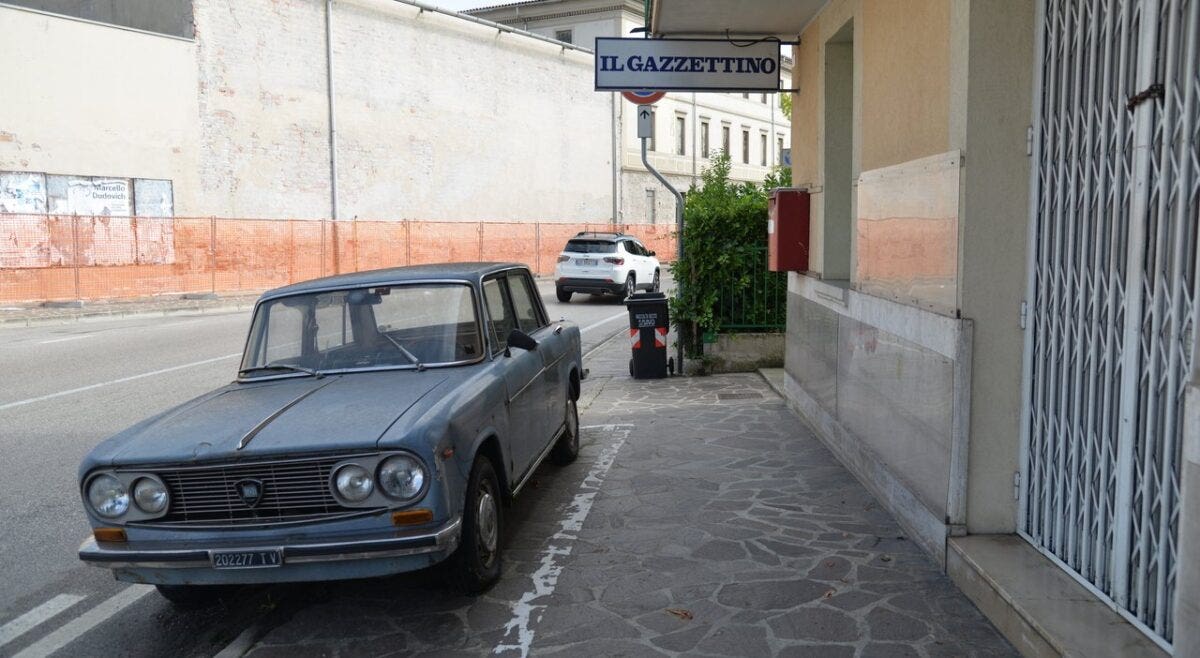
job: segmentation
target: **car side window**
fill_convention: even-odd
[[[633,240],[630,240],[625,243],[627,251],[634,255],[641,256],[645,255],[644,251],[640,248],[640,244]]]
[[[283,304],[273,304],[270,309],[267,326],[263,343],[266,347],[266,353],[261,361],[263,365],[273,364],[277,361],[286,362],[300,351],[295,347],[303,343],[304,328],[306,323],[305,312],[300,308],[287,306]],[[270,342],[266,342],[266,336],[270,336]]]
[[[519,272],[513,272],[508,275],[509,290],[511,295],[516,316],[521,330],[526,333],[532,333],[541,327],[545,325],[540,315],[536,302],[533,297],[534,293],[528,276]]]
[[[638,255],[645,256],[649,256],[650,254],[648,249],[640,242],[635,240],[633,243],[638,251]]]
[[[344,302],[344,294],[318,297],[318,304],[315,309],[315,316],[317,328],[316,338],[316,347],[319,352],[323,352],[352,343],[354,340],[349,320],[348,309]]]
[[[485,281],[483,285],[484,295],[489,317],[488,325],[493,337],[495,347],[493,353],[502,352],[507,346],[507,336],[517,325],[511,310],[511,305],[507,299],[507,291],[499,278],[493,278]]]

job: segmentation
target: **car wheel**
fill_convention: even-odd
[[[656,269],[652,281],[651,292],[660,292],[660,271]]]
[[[492,463],[486,456],[478,455],[472,468],[467,488],[461,539],[456,554],[456,569],[462,590],[471,595],[482,593],[499,579],[501,568],[500,550],[502,525],[498,479]]]
[[[551,454],[551,458],[554,463],[561,466],[569,464],[575,461],[579,453],[579,421],[576,401],[568,397],[566,402],[565,419],[565,429],[563,434],[558,440]]]
[[[231,599],[236,587],[216,585],[156,585],[157,592],[175,607],[182,610],[197,610],[221,604],[227,599]]]
[[[627,299],[636,293],[636,282],[633,274],[629,274],[626,279],[624,290],[624,297]]]
[[[556,288],[556,295],[559,302],[565,303],[569,302],[572,296],[572,292],[564,290],[560,288]]]

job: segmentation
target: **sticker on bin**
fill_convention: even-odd
[[[639,328],[646,327],[644,328],[655,327],[658,321],[658,313],[635,313],[634,316],[637,322]]]
[[[655,328],[655,342],[654,347],[659,348],[666,348],[666,340],[668,332],[668,328]],[[640,329],[630,328],[630,340],[632,349],[639,349],[642,347],[640,335]]]

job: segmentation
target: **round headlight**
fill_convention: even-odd
[[[169,501],[169,495],[165,485],[153,478],[143,477],[136,481],[133,488],[133,498],[137,507],[146,513],[155,514],[162,512],[167,508]]]
[[[338,469],[335,479],[335,485],[338,493],[341,497],[350,502],[361,502],[370,496],[374,488],[374,483],[368,471],[357,464],[349,464]]]
[[[418,459],[407,455],[397,455],[384,460],[380,466],[378,475],[380,485],[383,491],[392,497],[404,500],[410,499],[418,495],[422,490],[426,477],[424,466]]]
[[[130,497],[127,489],[123,483],[114,476],[106,474],[102,474],[93,478],[89,484],[87,494],[92,507],[97,514],[107,518],[116,518],[125,514],[128,510],[130,503]]]

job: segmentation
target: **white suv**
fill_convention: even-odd
[[[555,273],[557,298],[561,302],[568,302],[574,292],[597,295],[609,294],[628,297],[639,289],[658,292],[660,281],[660,264],[653,253],[634,237],[618,233],[580,232],[568,242],[558,260]]]

